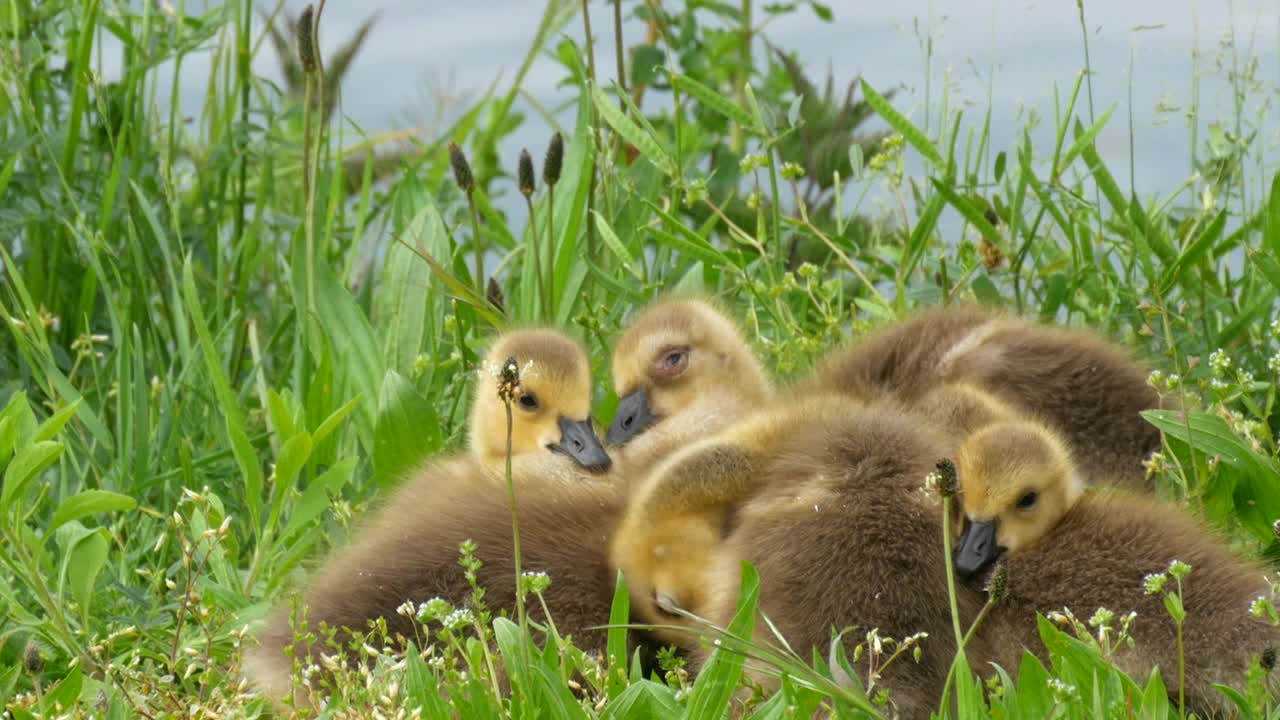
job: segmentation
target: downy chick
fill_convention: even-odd
[[[791,440],[794,428],[848,413],[851,402],[840,395],[802,397],[797,404],[762,410],[708,438],[693,441],[656,466],[633,491],[624,516],[611,542],[610,554],[613,565],[623,573],[632,601],[633,614],[648,624],[675,626],[653,630],[663,641],[685,647],[693,647],[697,625],[686,613],[705,617],[709,611],[710,593],[708,574],[725,539],[732,529],[735,509],[760,492],[766,463]]]
[[[353,543],[339,550],[309,583],[302,597],[313,633],[321,624],[363,632],[371,620],[384,617],[393,636],[414,637],[414,622],[396,611],[403,602],[422,603],[438,596],[461,608],[467,605],[471,589],[458,562],[460,544],[469,538],[478,544],[476,555],[484,564],[478,575],[489,611],[511,613],[516,605],[511,516],[505,485],[477,490],[477,482],[492,483],[505,476],[494,450],[506,444],[506,419],[493,374],[486,368],[472,410],[471,447],[466,454],[434,461],[408,478],[363,523]],[[613,482],[593,482],[609,462],[589,422],[590,377],[586,356],[573,341],[551,330],[513,332],[497,340],[485,363],[496,369],[513,357],[521,371],[513,396],[513,479],[517,488],[524,571],[549,573],[553,581],[545,596],[561,634],[572,634],[584,649],[604,649],[604,633],[586,628],[608,623],[614,579],[603,549],[622,509],[624,491]],[[291,660],[283,651],[293,640],[288,607],[281,607],[271,616],[257,646],[246,655],[246,677],[277,704],[291,694]],[[299,659],[329,650],[296,647]],[[541,619],[540,605],[530,603],[531,618]]]
[[[717,625],[727,625],[735,613],[743,560],[754,564],[760,575],[759,610],[799,656],[807,661],[814,651],[829,654],[833,630],[854,629],[842,639],[847,652],[871,630],[900,641],[924,632],[919,663],[906,658],[885,669],[876,687],[888,687],[897,710],[904,718],[926,718],[935,707],[956,650],[947,590],[941,505],[936,496],[923,490],[925,480],[939,459],[950,456],[954,441],[916,414],[889,398],[865,406],[849,405],[844,413],[802,415],[773,457],[764,464],[758,492],[733,510],[733,523],[707,574],[707,617]],[[956,597],[962,624],[968,626],[982,605],[981,593],[965,590]],[[776,643],[769,625],[757,619],[755,642]],[[756,670],[757,680],[774,687],[776,680]]]
[[[946,382],[969,382],[1021,411],[1033,414],[1048,423],[1070,447],[1083,476],[1110,484],[1145,490],[1151,488],[1142,462],[1162,445],[1159,431],[1140,416],[1141,411],[1162,407],[1160,395],[1146,383],[1146,368],[1124,349],[1087,330],[1048,327],[992,309],[970,304],[932,308],[853,342],[849,347],[831,353],[804,388],[834,390],[861,396],[882,390],[910,402],[931,388]]]
[[[501,369],[508,359],[516,359],[520,382],[511,402],[513,420],[511,438],[513,463],[535,466],[542,472],[565,472],[576,477],[581,469],[596,472],[607,471],[612,463],[593,428],[590,414],[592,382],[588,355],[578,342],[558,331],[549,329],[524,329],[505,333],[496,340],[483,361],[473,397],[468,429],[468,450],[488,470],[504,478],[507,449],[506,407],[499,393]],[[575,463],[558,462],[556,455],[572,457]]]
[[[975,655],[974,660],[995,661],[1007,669],[1015,668],[1024,647],[1045,657],[1034,615],[1068,608],[1086,615],[1103,606],[1119,615],[1137,612],[1129,631],[1136,647],[1117,651],[1113,661],[1140,682],[1159,666],[1172,699],[1177,702],[1178,631],[1164,604],[1164,592],[1144,593],[1145,577],[1166,572],[1175,559],[1191,565],[1192,571],[1182,585],[1185,618],[1183,639],[1188,709],[1202,716],[1232,713],[1226,697],[1212,687],[1215,682],[1242,688],[1252,657],[1263,656],[1272,662],[1280,641],[1280,629],[1247,617],[1253,599],[1271,593],[1261,565],[1237,556],[1221,539],[1181,505],[1118,491],[1083,491],[1069,451],[1051,430],[1033,423],[996,423],[974,435],[956,453],[956,463],[965,520],[954,560],[958,576],[977,577],[1003,555],[1007,574],[1007,595],[991,611],[978,632],[991,647],[991,656]]]
[[[679,298],[655,302],[630,324],[616,344],[612,361],[612,372],[619,403],[605,440],[612,446],[622,446],[615,451],[624,476],[633,486],[652,464],[694,438],[707,436],[766,404],[772,396],[770,380],[736,325],[711,303],[701,299]]]

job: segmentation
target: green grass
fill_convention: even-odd
[[[0,612],[0,702],[18,719],[65,712],[123,717],[256,715],[267,710],[237,683],[245,627],[295,588],[311,562],[345,539],[355,517],[409,464],[462,443],[469,373],[488,338],[505,326],[542,321],[570,327],[588,342],[599,382],[598,418],[609,418],[616,402],[607,383],[608,347],[627,312],[666,290],[699,289],[725,299],[744,319],[758,350],[779,377],[802,372],[833,343],[923,305],[972,297],[1050,321],[1091,326],[1135,347],[1160,370],[1151,380],[1192,409],[1188,416],[1151,413],[1169,440],[1157,464],[1162,492],[1185,500],[1252,556],[1280,557],[1276,387],[1280,374],[1280,181],[1256,132],[1277,123],[1274,107],[1245,112],[1256,77],[1236,73],[1234,107],[1188,109],[1212,128],[1203,148],[1190,130],[1199,176],[1173,196],[1149,199],[1122,189],[1094,144],[1116,98],[1094,98],[1085,72],[1053,109],[1053,143],[994,147],[981,114],[957,112],[952,97],[929,97],[921,126],[886,91],[863,82],[851,104],[809,91],[798,104],[793,87],[816,87],[761,47],[761,8],[717,6],[691,14],[674,1],[652,19],[655,43],[638,47],[620,95],[614,61],[583,57],[561,30],[580,30],[579,2],[551,1],[526,56],[548,51],[562,63],[577,105],[558,184],[533,194],[534,218],[502,215],[494,200],[514,193],[515,158],[498,155],[499,142],[523,119],[512,109],[530,62],[389,172],[363,150],[378,141],[325,125],[249,69],[267,39],[247,0],[178,20],[147,3],[10,0],[0,4],[0,318],[0,469]],[[749,632],[756,587],[749,572],[739,618],[711,667],[694,680],[674,661],[660,678],[642,678],[616,629],[603,665],[555,642],[541,648],[511,622],[473,617],[484,644],[429,619],[430,656],[380,660],[373,687],[354,675],[339,683],[340,706],[421,704],[427,717],[447,712],[575,717],[714,717],[743,700],[757,718],[830,707],[855,716],[875,709],[862,691],[871,642],[860,659],[763,657],[792,673],[775,697],[738,693]],[[1131,707],[1143,718],[1177,715],[1165,692],[1177,675],[1126,678],[1083,622],[1061,630],[1042,622],[1049,665],[1029,656],[982,687],[971,673],[958,672],[955,696],[966,717],[1093,717],[1097,708]],[[208,51],[215,62],[198,117],[185,125],[156,66]],[[479,226],[450,175],[446,145],[455,140],[471,157]],[[478,248],[488,253],[505,309],[489,306],[469,270]],[[1258,677],[1234,691],[1249,717],[1278,716]],[[107,83],[96,70],[107,34],[121,41],[122,73]],[[496,662],[521,681],[512,697],[497,696],[485,668]],[[595,33],[615,31],[604,3],[591,4]],[[867,187],[891,199],[891,216],[872,216]],[[1251,66],[1229,47],[1228,64]],[[864,121],[889,133],[857,132]]]

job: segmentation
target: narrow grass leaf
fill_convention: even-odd
[[[1162,275],[1157,292],[1163,296],[1169,291],[1186,270],[1200,260],[1207,253],[1222,234],[1225,227],[1227,212],[1224,210],[1219,212],[1192,242],[1186,246],[1178,256],[1174,263],[1166,268]]]
[[[750,113],[719,93],[703,84],[687,76],[680,74],[671,74],[671,81],[676,90],[692,96],[709,109],[722,115],[744,129],[756,134],[763,134],[764,129],[757,124]]]
[[[643,279],[642,275],[636,267],[634,260],[607,220],[597,211],[593,211],[594,219],[598,232],[606,244],[618,259],[624,269],[637,279]]]
[[[945,165],[945,161],[937,149],[919,129],[893,107],[890,102],[864,79],[860,84],[867,102],[883,119],[922,155],[936,166],[940,168]]]
[[[629,596],[623,575],[619,570],[616,578],[614,595],[612,600],[606,646],[608,661],[607,696],[611,699],[617,698],[627,685],[627,625],[630,617]]]
[[[1277,172],[1273,177],[1266,210],[1266,218],[1264,236],[1264,245],[1269,251],[1272,257],[1280,257],[1280,172]]]
[[[505,322],[493,309],[488,300],[479,296],[470,285],[459,280],[441,263],[424,250],[409,245],[410,249],[427,263],[433,273],[444,285],[450,296],[465,303],[476,311],[491,326],[500,330],[504,328]]]
[[[1069,167],[1087,146],[1091,146],[1116,109],[1114,102],[1093,125],[1081,133],[1076,134],[1073,144],[1060,159],[1058,166],[1059,171]]]
[[[592,85],[591,97],[597,111],[613,130],[621,136],[667,176],[674,177],[678,175],[674,161],[668,151],[663,148],[659,141],[645,132],[621,111],[612,99],[597,85]]]
[[[49,440],[53,440],[76,413],[82,403],[77,399],[57,411],[37,427],[32,438],[37,442]]]
[[[233,392],[210,333],[195,286],[191,261],[189,256],[184,262],[183,273],[183,290],[196,332],[208,377],[213,385],[219,408],[223,416],[226,433],[243,480],[245,489],[244,500],[250,512],[249,527],[257,530],[261,521],[263,480],[261,467],[255,450],[249,440],[238,400]]]
[[[962,196],[956,193],[945,183],[935,178],[930,178],[935,189],[945,200],[959,211],[969,223],[975,226],[982,235],[992,243],[998,243],[1000,239],[999,234],[994,227],[974,205]]]
[[[688,718],[721,717],[729,707],[734,692],[740,680],[745,662],[745,656],[722,646],[716,650],[698,675],[691,693]],[[748,642],[753,636],[759,591],[759,576],[753,565],[743,561],[740,588],[736,613],[727,630],[735,637]]]
[[[339,425],[351,412],[357,408],[360,402],[360,397],[352,399],[329,415],[325,420],[321,422],[313,434],[313,444],[318,447]]]
[[[130,496],[103,490],[89,489],[80,492],[61,501],[45,531],[52,532],[66,523],[92,514],[107,513],[134,509],[138,502]]]

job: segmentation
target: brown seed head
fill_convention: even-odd
[[[994,270],[1001,265],[1004,259],[1004,253],[998,246],[992,243],[984,237],[978,242],[978,250],[984,265],[988,271]]]
[[[938,475],[938,484],[937,488],[940,495],[944,498],[948,498],[952,497],[956,494],[958,487],[958,480],[956,467],[950,459],[942,459],[937,462],[935,468]]]
[[[299,18],[296,30],[296,37],[300,62],[305,73],[310,73],[316,71],[318,64],[314,39],[314,7],[309,3],[302,12]]]
[[[44,663],[39,646],[34,640],[30,640],[26,645],[23,656],[23,661],[24,669],[30,674],[35,675],[41,673],[44,668]]]
[[[475,183],[468,160],[460,147],[454,142],[450,142],[449,146],[450,160],[456,183],[468,195],[473,194]]]
[[[552,137],[546,153],[543,170],[543,178],[545,183],[549,185],[555,185],[560,178],[564,153],[563,136],[557,131]]]
[[[504,362],[499,372],[498,393],[501,400],[509,403],[514,396],[520,384],[519,364],[515,357],[508,357]]]
[[[530,154],[527,149],[523,149],[520,154],[518,166],[518,180],[519,190],[524,196],[528,197],[532,195],[535,190],[535,172],[533,162]]]
[[[986,587],[989,596],[989,600],[993,605],[998,604],[1004,599],[1007,594],[1008,586],[1008,573],[1007,566],[1004,562],[1000,562],[990,577]]]

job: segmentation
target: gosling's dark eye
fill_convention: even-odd
[[[1034,491],[1030,491],[1025,494],[1018,500],[1017,505],[1018,509],[1026,509],[1031,507],[1038,501],[1038,493]]]
[[[689,361],[689,352],[687,347],[667,350],[655,361],[655,370],[658,377],[663,378],[674,378],[680,375],[687,369]]]
[[[530,410],[534,410],[538,408],[538,401],[535,395],[531,393],[525,393],[520,396],[518,400],[519,404],[524,408]]]

